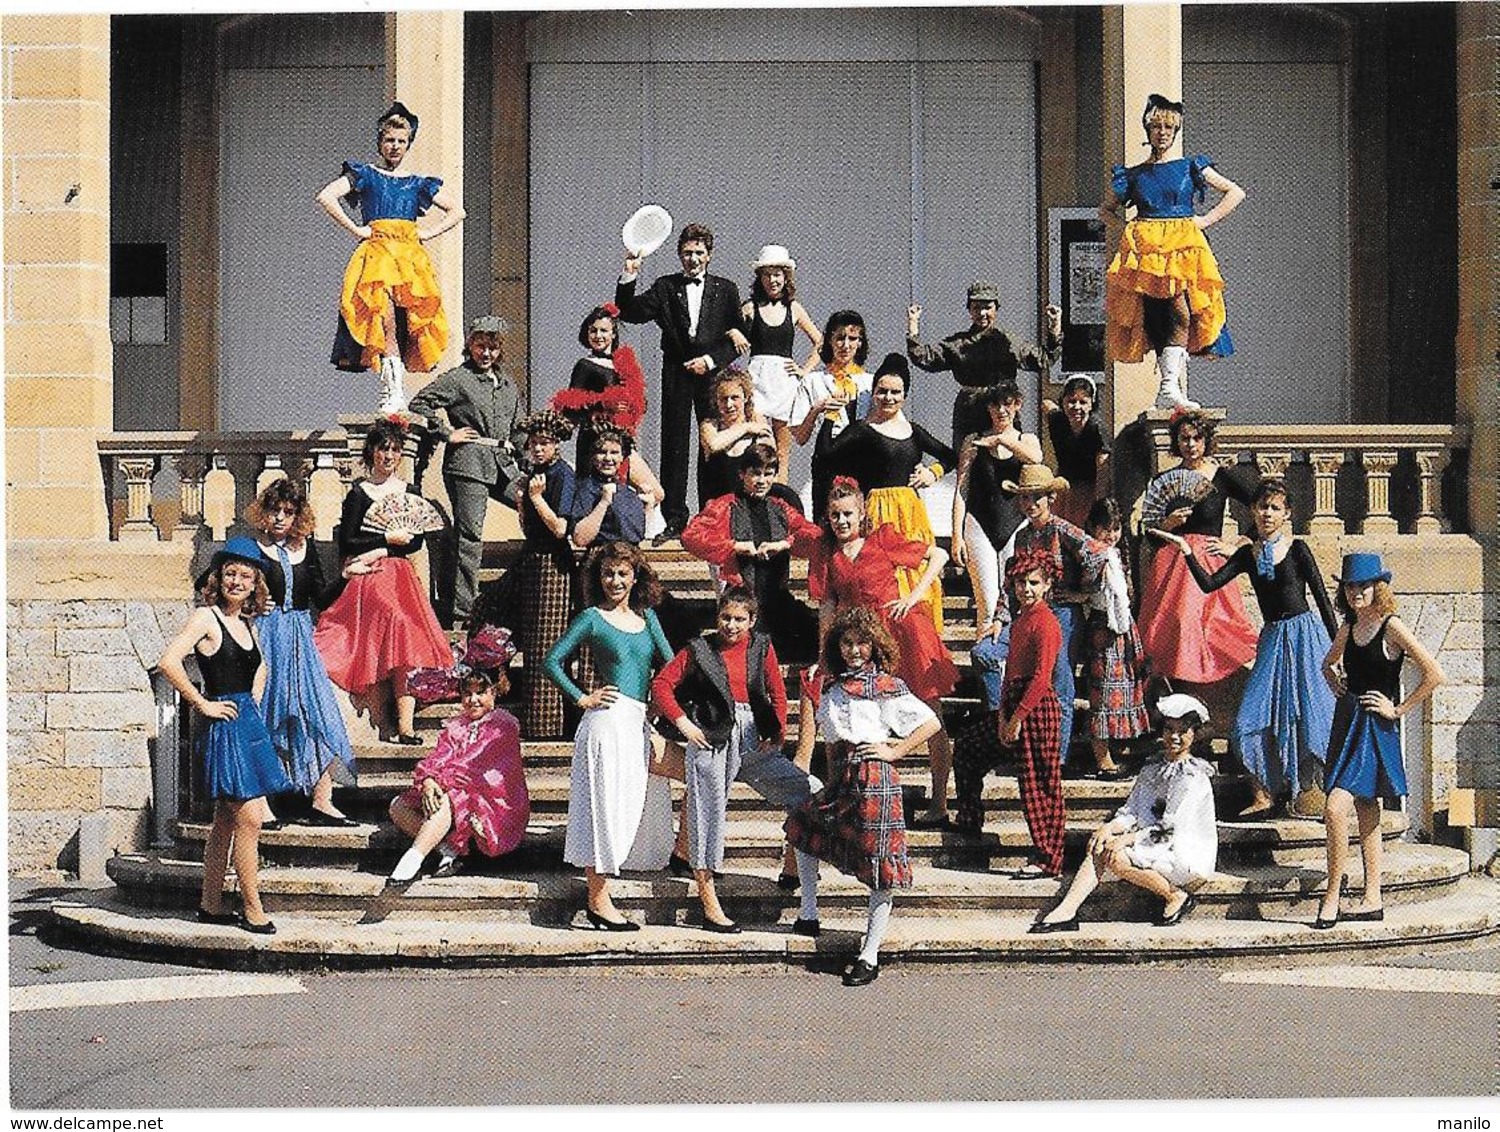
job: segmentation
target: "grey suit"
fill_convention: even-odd
[[[489,499],[503,501],[503,488],[519,473],[515,453],[526,441],[517,432],[520,399],[515,381],[503,372],[480,373],[468,362],[439,375],[410,401],[409,412],[428,418],[429,432],[445,441],[443,477],[453,510],[453,570],[440,604],[448,608],[451,593],[451,622],[467,621],[474,601],[483,548],[483,528]],[[498,448],[476,443],[446,444],[455,428],[472,427],[482,436],[500,441]],[[446,413],[446,423],[436,417],[439,408]]]

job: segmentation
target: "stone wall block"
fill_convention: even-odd
[[[81,629],[59,628],[56,634],[56,651],[58,655],[69,657],[80,654],[119,657],[122,663],[128,660],[134,664],[134,650],[125,628],[109,629]]]
[[[71,768],[19,766],[9,768],[9,807],[11,812],[34,810],[88,812],[100,808],[102,771],[96,768]]]
[[[65,762],[65,746],[64,735],[60,733],[39,731],[8,735],[7,740],[8,765],[60,766]]]
[[[12,610],[12,625],[7,630],[7,650],[9,658],[26,657],[47,657],[56,656],[56,631],[51,628],[23,628],[15,625],[15,614]]]
[[[1449,682],[1454,685],[1472,685],[1483,684],[1485,677],[1485,656],[1481,650],[1449,650],[1445,649],[1438,658],[1440,664]]]
[[[62,734],[64,761],[67,766],[101,768],[146,767],[150,765],[148,736],[145,732],[91,731],[69,731]]]
[[[136,692],[49,693],[46,706],[46,727],[51,730],[110,731],[148,730],[153,727],[155,718],[154,701],[149,694]]]
[[[10,692],[7,697],[7,730],[12,733],[37,732],[44,730],[46,719],[46,695],[42,693]]]
[[[1452,599],[1455,619],[1461,621],[1481,621],[1485,619],[1486,604],[1494,604],[1486,601],[1486,595],[1474,593],[1460,593],[1454,595]]]
[[[1442,642],[1442,648],[1445,653],[1451,650],[1478,650],[1484,648],[1483,622],[1476,620],[1453,620]]]
[[[23,655],[11,655],[8,660],[6,672],[8,690],[30,692],[64,692],[69,690],[69,661],[62,658],[44,656],[30,657]]]
[[[76,812],[51,810],[39,811],[21,811],[12,806],[8,816],[8,847],[9,867],[12,875],[22,875],[59,867],[62,852],[77,832],[80,815]]]
[[[1486,690],[1482,686],[1464,685],[1445,685],[1436,690],[1432,699],[1432,717],[1435,723],[1464,724],[1473,719],[1483,718],[1480,713]]]
[[[70,671],[70,691],[81,692],[150,691],[150,683],[145,669],[132,658],[108,656],[74,655],[67,661]]]
[[[106,807],[135,808],[143,807],[150,801],[152,784],[150,769],[136,768],[105,768],[100,771],[102,776],[101,791],[102,802]]]
[[[1453,601],[1448,596],[1430,596],[1421,600],[1414,617],[1407,622],[1420,643],[1435,655],[1440,650],[1454,619]]]
[[[155,609],[147,602],[129,602],[126,607],[126,633],[136,657],[143,669],[154,666],[160,657],[167,642]]]
[[[123,627],[125,623],[125,603],[121,601],[99,601],[69,600],[58,603],[57,625],[61,628],[106,628]]]

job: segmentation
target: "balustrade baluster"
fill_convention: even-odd
[[[1420,477],[1420,505],[1415,527],[1417,534],[1437,534],[1451,531],[1451,525],[1442,513],[1440,490],[1442,474],[1450,459],[1450,450],[1445,448],[1432,450],[1426,449],[1418,450],[1415,455]]]
[[[215,451],[212,455],[212,467],[204,479],[203,521],[210,531],[213,541],[220,542],[226,540],[228,528],[236,522],[235,499],[235,477],[228,467],[228,454]]]
[[[1385,534],[1398,532],[1399,526],[1390,509],[1390,477],[1397,460],[1397,452],[1393,450],[1366,450],[1362,456],[1366,475],[1367,512],[1363,526],[1363,534]]]
[[[151,517],[152,483],[157,467],[157,459],[153,456],[135,456],[118,459],[118,465],[126,481],[126,514],[119,533],[121,541],[156,541],[160,537]]]
[[[316,457],[316,465],[310,478],[308,491],[309,501],[316,519],[314,535],[319,540],[328,541],[333,538],[333,532],[342,509],[343,499],[347,489],[347,483],[333,452],[319,452]],[[353,473],[350,465],[348,472]]]
[[[203,525],[204,477],[208,467],[208,461],[203,455],[194,453],[181,453],[175,457],[174,463],[179,477],[180,514],[172,535],[173,541],[194,541]]]
[[[1314,512],[1309,524],[1309,533],[1314,534],[1343,534],[1346,528],[1337,511],[1337,478],[1343,463],[1343,452],[1314,451],[1309,455],[1314,475],[1315,497]]]

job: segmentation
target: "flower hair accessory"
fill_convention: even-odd
[[[384,415],[382,418],[386,423],[393,425],[405,431],[408,429],[411,422],[411,417],[400,411],[394,411]]]
[[[620,308],[613,302],[606,302],[601,304],[600,308],[613,319],[618,319],[620,315]]]
[[[831,482],[831,487],[841,487],[850,489],[857,492],[861,490],[858,481],[852,477],[847,475],[836,475]]]

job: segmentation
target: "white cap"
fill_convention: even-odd
[[[1174,693],[1158,699],[1156,706],[1162,717],[1181,720],[1195,715],[1194,726],[1200,726],[1207,723],[1210,717],[1207,707],[1195,697],[1182,693]]]

